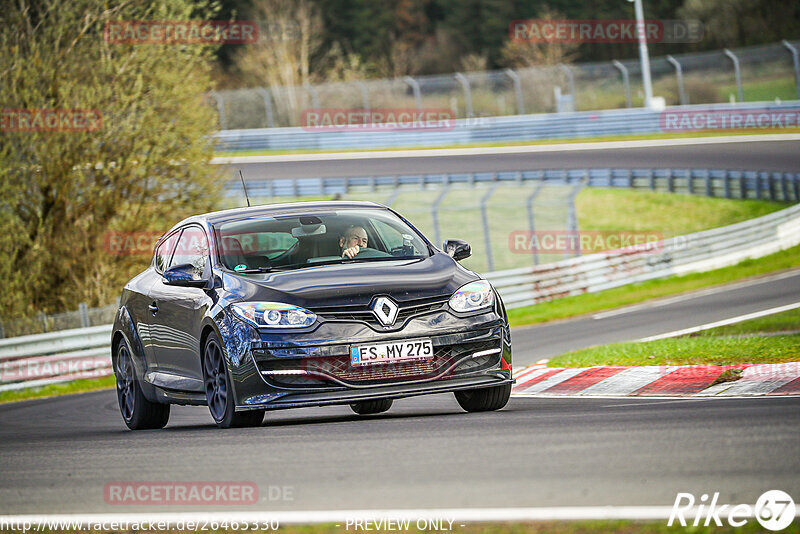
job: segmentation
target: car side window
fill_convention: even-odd
[[[169,264],[169,268],[179,265],[190,264],[196,269],[198,277],[202,275],[209,253],[208,241],[204,232],[199,226],[189,226],[184,229],[177,242],[177,247]]]
[[[166,269],[175,247],[179,233],[180,232],[176,232],[171,235],[162,241],[156,249],[154,256],[154,265],[156,270],[161,273]]]

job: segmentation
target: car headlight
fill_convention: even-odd
[[[458,289],[449,300],[449,304],[452,309],[458,312],[470,312],[492,307],[494,304],[494,293],[489,282],[485,280],[478,280],[467,284]]]
[[[257,327],[284,328],[302,328],[310,326],[316,321],[316,314],[303,308],[287,304],[274,302],[247,302],[232,304],[230,308],[236,316]]]

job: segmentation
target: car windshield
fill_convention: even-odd
[[[417,233],[391,211],[378,209],[348,209],[328,212],[268,217],[260,216],[224,222],[215,226],[216,239],[222,264],[227,268],[239,272],[259,272],[302,268],[320,264],[424,258],[429,256],[427,245]]]

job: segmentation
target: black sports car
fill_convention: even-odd
[[[444,241],[444,253],[436,248],[402,216],[379,204],[360,202],[314,202],[253,207],[197,215],[179,223],[158,241],[151,266],[126,284],[112,332],[113,359],[120,410],[130,429],[161,428],[168,422],[171,404],[207,405],[218,427],[259,426],[267,409],[347,404],[360,415],[387,411],[395,398],[452,391],[465,411],[498,410],[507,404],[512,386],[510,333],[503,303],[490,283],[456,263],[471,254],[469,244],[456,240]]]

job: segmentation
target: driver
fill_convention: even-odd
[[[350,226],[340,238],[339,243],[342,257],[346,257],[352,259],[358,254],[360,250],[367,247],[368,241],[368,237],[364,228],[360,226]]]

